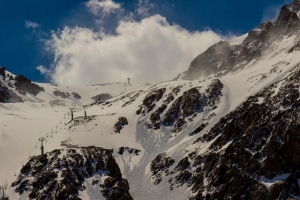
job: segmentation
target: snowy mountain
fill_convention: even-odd
[[[123,83],[78,87],[71,87],[34,83],[22,76],[16,76],[1,68],[0,73],[1,128],[0,133],[0,180],[7,180],[8,186],[6,191],[10,199],[179,199],[300,199],[299,151],[300,137],[299,133],[300,61],[299,35],[300,27],[300,1],[296,0],[292,3],[283,7],[276,21],[263,23],[247,34],[232,41],[225,41],[215,44],[193,61],[184,77],[152,85],[132,86],[127,85],[126,93]],[[39,138],[44,138],[44,155],[41,155]]]

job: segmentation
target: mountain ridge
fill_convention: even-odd
[[[191,79],[179,76],[176,80],[141,86],[102,102],[87,103],[83,111],[81,102],[71,102],[59,107],[48,107],[47,102],[2,103],[0,113],[3,117],[5,125],[1,131],[0,157],[9,164],[0,161],[7,173],[1,173],[0,177],[9,180],[8,194],[15,199],[26,199],[31,193],[33,199],[44,199],[43,194],[51,198],[60,192],[59,184],[51,189],[45,183],[38,187],[33,186],[40,176],[27,169],[38,169],[38,174],[55,172],[51,178],[53,182],[63,184],[70,182],[62,180],[67,178],[76,185],[81,185],[75,190],[67,190],[63,199],[113,199],[108,194],[115,191],[134,199],[294,199],[300,198],[300,180],[298,151],[299,139],[299,124],[298,120],[300,91],[300,65],[299,38],[300,22],[298,14],[300,7],[300,1],[296,0],[293,3],[283,6],[277,20],[262,24],[248,34],[241,44],[232,45],[228,42],[221,42],[213,46],[196,61],[201,64],[200,69],[211,65],[213,69],[207,72],[204,77],[196,75]],[[97,162],[106,162],[94,152],[98,148],[108,153],[119,172],[109,174],[97,173]],[[38,164],[39,152],[37,148],[30,149],[32,145],[39,144],[38,137],[43,137],[39,130],[45,130],[45,147],[47,159],[51,160],[51,156],[58,152],[67,152],[48,162],[42,167]],[[74,91],[87,100],[94,96],[89,93],[81,93],[65,87],[57,98],[61,99]],[[80,155],[93,157],[82,162],[72,158]],[[13,126],[18,122],[24,129],[25,137]],[[16,151],[16,163],[4,154]],[[24,143],[24,137],[34,138],[36,142]],[[23,152],[18,151],[7,144],[19,145]],[[53,169],[53,163],[59,163],[64,166]],[[44,84],[45,91],[56,91]],[[210,60],[209,56],[217,55],[222,57]],[[24,161],[23,166],[15,167],[20,160]],[[113,90],[105,84],[103,90]],[[218,53],[219,46],[226,50]],[[23,140],[15,141],[14,137],[19,137]],[[43,118],[49,124],[42,124]],[[28,149],[33,154],[28,157]],[[118,183],[113,178],[119,176]],[[98,191],[105,188],[104,194]],[[89,176],[85,175],[88,171],[92,172]],[[25,189],[20,195],[20,188]],[[74,170],[74,165],[80,166]],[[203,58],[204,64],[200,62]],[[81,152],[86,151],[86,155]]]

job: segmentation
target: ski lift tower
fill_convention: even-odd
[[[43,141],[46,140],[42,137],[38,139],[40,140],[38,141],[41,141],[41,148],[40,146],[41,151],[41,155],[44,155],[44,150]]]
[[[74,117],[73,112],[74,112],[72,108],[71,111],[71,121],[73,121]]]
[[[87,107],[83,106],[84,112],[84,118],[87,118],[86,108]]]
[[[9,200],[9,197],[5,195],[5,191],[7,188],[7,183],[6,183],[2,186],[0,186],[0,190],[2,190],[3,194],[2,192],[2,196],[1,200]]]

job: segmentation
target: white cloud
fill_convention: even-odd
[[[40,25],[34,22],[30,21],[25,21],[25,27],[28,29],[32,29],[30,28],[34,29],[40,27]]]
[[[126,81],[129,76],[133,83],[144,83],[148,82],[153,83],[174,78],[180,73],[186,70],[191,62],[197,55],[205,50],[213,44],[221,40],[220,36],[210,30],[199,32],[190,32],[177,25],[170,25],[165,18],[159,15],[155,15],[143,19],[139,22],[133,21],[121,21],[116,29],[116,34],[112,35],[105,34],[103,31],[96,32],[86,28],[77,27],[72,29],[67,27],[60,32],[54,33],[48,47],[52,50],[55,56],[54,64],[51,72],[53,81],[59,84],[80,85],[85,85],[89,83],[101,83],[117,81]],[[44,68],[39,68],[42,73]]]
[[[149,12],[151,9],[155,7],[155,4],[152,3],[148,0],[138,0],[138,2],[137,6],[136,11],[139,16],[148,17],[150,15]]]
[[[111,13],[115,12],[121,9],[121,5],[118,3],[113,2],[115,1],[109,0],[90,0],[84,4],[88,7],[89,11],[95,15],[101,14],[102,15],[107,15]]]
[[[41,74],[48,76],[51,74],[51,70],[49,70],[45,67],[41,65],[35,68],[39,71],[40,71]]]

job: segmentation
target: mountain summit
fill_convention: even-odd
[[[239,45],[230,45],[225,42],[220,42],[207,49],[206,51],[195,58],[192,62],[184,79],[192,79],[200,77],[205,77],[211,75],[217,75],[226,74],[243,68],[248,64],[257,60],[273,51],[277,47],[277,43],[283,40],[285,37],[299,34],[300,18],[299,20],[300,2],[296,0],[293,3],[283,6],[277,19],[273,22],[266,22],[261,24],[255,29],[249,32],[246,38]]]

